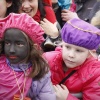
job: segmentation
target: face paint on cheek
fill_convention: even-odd
[[[10,29],[6,31],[4,41],[5,41],[5,45],[4,50],[5,48],[5,54],[10,62],[10,63],[14,64],[22,62],[25,62],[25,60],[28,56],[28,53],[30,49],[29,46],[29,42],[28,44],[27,40],[25,36],[20,30],[16,29]]]

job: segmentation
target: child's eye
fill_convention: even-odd
[[[68,49],[72,48],[70,46],[66,46],[67,50]]]
[[[10,43],[6,41],[5,44],[6,45],[10,45]]]
[[[16,43],[16,45],[20,47],[25,46],[21,43]]]
[[[78,49],[75,51],[80,52],[84,52],[82,50],[78,50]]]

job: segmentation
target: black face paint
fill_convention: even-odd
[[[29,45],[26,38],[22,32],[20,30],[16,29],[9,29],[5,32],[4,41],[4,48],[5,54],[7,58],[10,62],[12,64],[16,64],[21,62],[25,60],[25,59],[28,55],[29,49]]]

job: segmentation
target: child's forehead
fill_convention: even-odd
[[[15,28],[10,28],[6,30],[4,34],[4,37],[8,38],[9,37],[14,38],[18,38],[16,39],[21,38],[27,38],[26,34],[20,30]]]
[[[69,46],[76,49],[80,49],[83,50],[81,49],[85,50],[89,50],[83,47],[71,44],[67,43],[63,41],[62,40],[62,45],[65,46]]]
[[[23,34],[23,33],[20,29],[14,28],[9,28],[5,30],[4,35],[7,34],[9,34],[14,33],[11,35],[16,35],[16,33]]]

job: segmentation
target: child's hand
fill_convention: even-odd
[[[52,37],[57,37],[59,34],[58,30],[55,24],[53,24],[45,18],[44,17],[43,21],[40,21],[40,24],[43,29],[44,29],[45,33],[46,34]]]
[[[77,14],[77,13],[64,9],[65,10],[62,10],[61,16],[63,21],[67,21],[74,18],[79,18]]]
[[[56,85],[56,87],[54,84],[54,88],[56,95],[56,99],[59,100],[66,100],[68,96],[69,92],[66,86],[65,85],[61,85],[60,87],[60,85]]]

